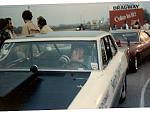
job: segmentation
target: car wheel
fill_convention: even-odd
[[[137,72],[138,66],[138,58],[136,56],[134,59],[134,67]]]
[[[137,56],[135,57],[131,60],[130,64],[129,68],[130,66],[130,72],[135,72],[133,73],[137,72],[138,68],[138,57]]]
[[[119,103],[120,104],[124,102],[126,98],[127,92],[127,82],[126,77],[125,77],[123,85],[121,91]]]

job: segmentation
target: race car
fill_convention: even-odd
[[[127,53],[129,61],[129,71],[132,72],[137,72],[137,71],[139,67],[142,62],[143,61],[148,57],[150,56],[150,35],[148,31],[147,30],[135,29],[131,29],[127,30],[112,30],[111,32],[114,37],[116,41],[116,42],[120,48],[128,48],[128,52]]]
[[[36,34],[29,37],[21,36],[14,39],[6,40],[2,46],[0,54],[0,110],[38,110],[61,109],[92,109],[116,107],[120,103],[124,102],[126,97],[127,91],[127,85],[126,72],[128,67],[128,63],[126,54],[125,50],[118,49],[117,45],[114,40],[111,34],[107,32],[101,31],[57,31],[55,32],[51,32],[47,34]]]

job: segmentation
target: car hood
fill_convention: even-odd
[[[36,87],[30,87],[30,91],[26,90],[24,93],[24,95],[21,95],[21,98],[23,98],[23,101],[17,100],[15,101],[20,102],[22,102],[16,105],[13,105],[13,107],[11,107],[13,102],[14,100],[7,101],[6,109],[2,108],[0,108],[0,109],[5,110],[37,110],[56,109],[67,109],[70,104],[84,85],[88,79],[90,75],[90,72],[45,72],[41,72],[34,74],[33,74],[29,72],[3,72],[2,71],[3,75],[7,75],[7,78],[10,79],[14,79],[16,80],[10,82],[21,81],[21,76],[24,76],[24,79],[29,77],[32,76],[36,76],[38,80],[35,84]],[[4,84],[8,86],[8,82]],[[5,80],[5,76],[3,79]],[[10,106],[10,108],[7,107],[8,106]],[[18,85],[17,83],[16,86]]]

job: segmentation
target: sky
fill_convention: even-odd
[[[6,5],[8,4],[0,5],[0,18],[2,18],[11,17],[13,22],[14,26],[18,27],[23,25],[22,13],[23,11],[28,9],[29,7],[32,12],[33,16],[33,21],[36,25],[37,17],[39,16],[43,16],[47,21],[48,25],[52,26],[56,25],[65,24],[71,24],[82,23],[94,20],[102,20],[106,21],[109,17],[109,11],[113,5],[120,4],[120,3],[121,2],[121,4],[125,4],[125,2],[120,1],[119,2],[105,2],[79,3],[66,3],[68,4],[60,3],[56,4],[56,3],[43,4],[43,3],[34,5],[36,4],[35,3],[31,5],[26,4],[22,5],[24,4],[12,4]],[[148,10],[149,14],[150,12],[150,7],[149,9],[150,3],[150,1],[143,1],[139,2],[139,0],[133,2],[136,3],[140,4],[140,7]]]

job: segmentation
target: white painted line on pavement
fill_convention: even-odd
[[[145,105],[144,100],[145,91],[147,86],[150,81],[150,77],[146,82],[142,89],[141,94],[141,98],[140,107],[144,107],[144,103]]]

